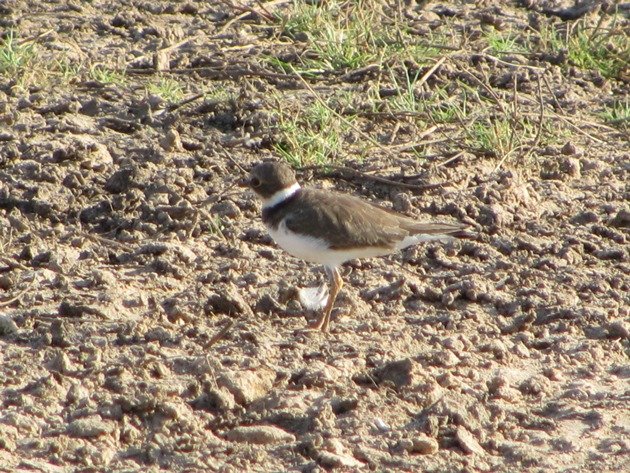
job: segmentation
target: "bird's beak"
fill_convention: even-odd
[[[249,184],[250,180],[248,176],[247,178],[243,178],[237,181],[237,185],[240,187],[249,187]]]

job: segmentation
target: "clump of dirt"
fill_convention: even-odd
[[[611,63],[608,76],[559,50],[523,52],[528,30],[542,31],[550,23],[570,29],[579,21],[603,28],[629,26],[622,5],[596,1],[577,8],[570,2],[455,2],[437,5],[376,5],[414,34],[418,45],[454,37],[428,64],[385,57],[381,63],[293,72],[315,57],[309,37],[279,20],[291,6],[285,2],[36,2],[14,0],[2,7],[3,47],[11,44],[14,61],[0,71],[0,471],[134,471],[152,467],[167,471],[621,471],[630,453],[630,412],[627,395],[630,292],[627,117],[605,119],[600,113],[628,100],[628,75]],[[298,176],[308,184],[355,193],[418,217],[469,222],[470,239],[417,246],[389,258],[350,262],[343,269],[344,285],[330,334],[304,331],[308,311],[300,306],[297,288],[318,284],[325,276],[283,253],[265,233],[254,196],[236,186],[252,163],[281,154],[288,159],[297,140],[286,121],[307,104],[328,103],[305,121],[327,133],[340,132],[344,145],[325,148],[326,167],[304,166]],[[413,101],[440,99],[423,131],[415,117],[431,113],[395,111],[391,97],[405,97],[405,79],[416,81]],[[447,106],[462,98],[480,116],[458,117]],[[488,30],[497,51],[483,44]]]

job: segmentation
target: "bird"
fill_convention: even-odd
[[[330,329],[330,317],[336,298],[344,285],[338,269],[342,264],[353,259],[383,256],[422,242],[453,238],[468,226],[458,223],[419,222],[410,217],[383,208],[355,196],[316,188],[302,187],[298,182],[292,168],[283,162],[265,161],[254,166],[245,182],[262,201],[262,221],[275,243],[292,256],[308,262],[323,265],[329,278],[330,292],[324,308],[315,321],[309,324],[309,328],[326,332]]]

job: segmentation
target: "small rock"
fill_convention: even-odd
[[[251,403],[255,400],[265,396],[271,389],[276,376],[274,371],[265,368],[261,368],[256,371],[244,371],[228,373],[221,375],[217,381],[218,385],[225,388],[233,395],[236,402],[242,405],[247,405]]]
[[[209,297],[206,304],[206,312],[225,314],[232,316],[242,314],[250,317],[254,317],[253,311],[235,287],[231,286],[224,286],[222,291]]]
[[[70,359],[68,355],[65,351],[59,350],[54,358],[51,362],[51,369],[67,375],[76,372],[77,368],[74,364]]]
[[[256,303],[255,310],[259,312],[267,314],[272,313],[282,313],[284,309],[282,305],[274,298],[269,294],[263,294]]]
[[[79,401],[84,400],[88,400],[90,395],[88,390],[80,383],[76,382],[71,385],[66,395],[66,402],[72,404]]]
[[[455,437],[460,446],[466,453],[471,454],[475,454],[482,455],[486,452],[470,432],[463,427],[459,426],[457,429]]]
[[[443,341],[443,345],[444,347],[460,353],[464,351],[464,345],[462,341],[456,338],[450,337]]]
[[[12,334],[17,333],[18,329],[17,325],[15,323],[11,317],[3,315],[0,315],[0,336],[8,335]]]
[[[393,207],[395,211],[400,212],[407,212],[411,211],[413,207],[409,193],[397,193],[393,198]]]
[[[357,408],[359,402],[357,398],[346,398],[336,397],[331,400],[331,406],[333,413],[337,415],[341,415],[353,410]]]
[[[519,343],[516,343],[513,349],[515,354],[523,358],[529,358],[530,356],[530,352],[528,348],[521,342],[517,342]]]
[[[7,131],[2,130],[4,131],[0,131],[0,142],[12,141],[16,140],[16,136],[12,133]]]
[[[322,447],[328,452],[340,455],[344,455],[348,452],[343,444],[339,439],[332,437],[333,438],[328,438],[323,441]]]
[[[127,191],[131,186],[134,179],[136,175],[136,170],[130,167],[128,168],[124,168],[117,171],[108,179],[104,186],[105,190],[113,194],[119,194]]]
[[[159,141],[160,146],[167,152],[182,152],[184,149],[182,143],[181,138],[178,132],[174,129],[169,129],[166,133]]]
[[[530,395],[539,396],[547,392],[549,388],[549,381],[547,378],[540,376],[532,376],[521,383],[518,388],[522,394],[526,395]]]
[[[170,68],[170,51],[166,50],[159,50],[154,53],[152,60],[154,69],[157,71],[168,71]]]
[[[508,349],[502,341],[498,340],[492,340],[492,341],[480,347],[480,351],[485,352],[492,352],[497,359],[503,359],[508,353]]]
[[[229,200],[225,200],[217,203],[213,205],[211,209],[212,213],[221,217],[228,218],[236,218],[241,215],[241,211],[237,205],[233,201]]]
[[[0,289],[4,290],[5,291],[9,290],[13,287],[14,283],[13,279],[8,275],[5,274],[0,276]]]
[[[580,161],[575,158],[564,158],[560,163],[560,167],[561,171],[570,177],[575,178],[581,178],[581,170]]]
[[[436,453],[439,449],[439,445],[436,439],[426,436],[428,435],[420,434],[418,436],[412,439],[412,446],[409,452],[425,455],[431,455]]]
[[[513,214],[506,211],[500,204],[495,204],[491,205],[484,205],[479,210],[479,214],[476,221],[481,225],[487,227],[502,227],[510,224],[513,220]]]
[[[607,332],[607,338],[614,339],[620,339],[624,340],[630,338],[630,332],[627,326],[625,326],[623,322],[620,321],[611,323],[606,326]]]
[[[359,468],[365,465],[357,460],[353,457],[348,455],[344,455],[336,454],[329,452],[325,451],[320,453],[317,460],[319,464],[323,467],[327,469],[338,468]]]
[[[451,351],[439,350],[434,352],[431,360],[434,365],[443,367],[447,368],[449,367],[453,367],[459,364],[461,360]]]
[[[489,393],[495,395],[498,390],[502,387],[509,385],[509,381],[505,376],[501,375],[497,375],[487,382],[488,389]]]
[[[577,153],[577,149],[575,145],[571,142],[568,142],[562,147],[561,152],[564,155],[574,155]]]
[[[579,213],[573,217],[569,220],[573,223],[582,225],[594,223],[598,222],[599,218],[597,214],[592,211],[585,211]]]
[[[237,427],[227,432],[225,436],[227,440],[235,442],[242,442],[263,445],[281,443],[289,443],[295,441],[295,436],[281,429],[274,426],[244,426],[240,427]]]
[[[198,409],[211,410],[228,411],[232,410],[236,407],[236,403],[234,397],[231,392],[224,388],[214,389],[210,390],[191,402],[193,408]]]
[[[621,228],[630,228],[630,211],[626,210],[620,210],[612,219],[609,224],[611,226]]]
[[[50,328],[51,341],[51,345],[63,348],[71,345],[68,328],[66,323],[62,320],[57,319],[52,321]]]
[[[67,428],[68,435],[80,438],[90,438],[97,437],[103,434],[111,433],[114,429],[113,423],[103,421],[100,416],[90,416],[92,417],[81,418],[73,421]]]
[[[409,386],[414,383],[415,375],[415,364],[411,359],[407,358],[406,359],[389,362],[382,366],[373,370],[372,375],[378,384],[387,381],[392,383],[397,387]]]
[[[392,428],[380,418],[375,418],[374,422],[374,426],[381,432],[389,432]]]
[[[85,168],[90,168],[96,171],[104,170],[113,163],[113,159],[109,151],[105,145],[100,143],[94,143],[89,149],[89,153],[86,160],[80,165]]]

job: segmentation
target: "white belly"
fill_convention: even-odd
[[[393,252],[386,248],[377,247],[355,248],[344,250],[331,250],[328,243],[324,240],[295,233],[289,230],[283,219],[276,229],[268,228],[269,234],[280,247],[293,256],[307,261],[320,264],[331,267],[335,267],[345,262],[353,259],[380,256]]]

